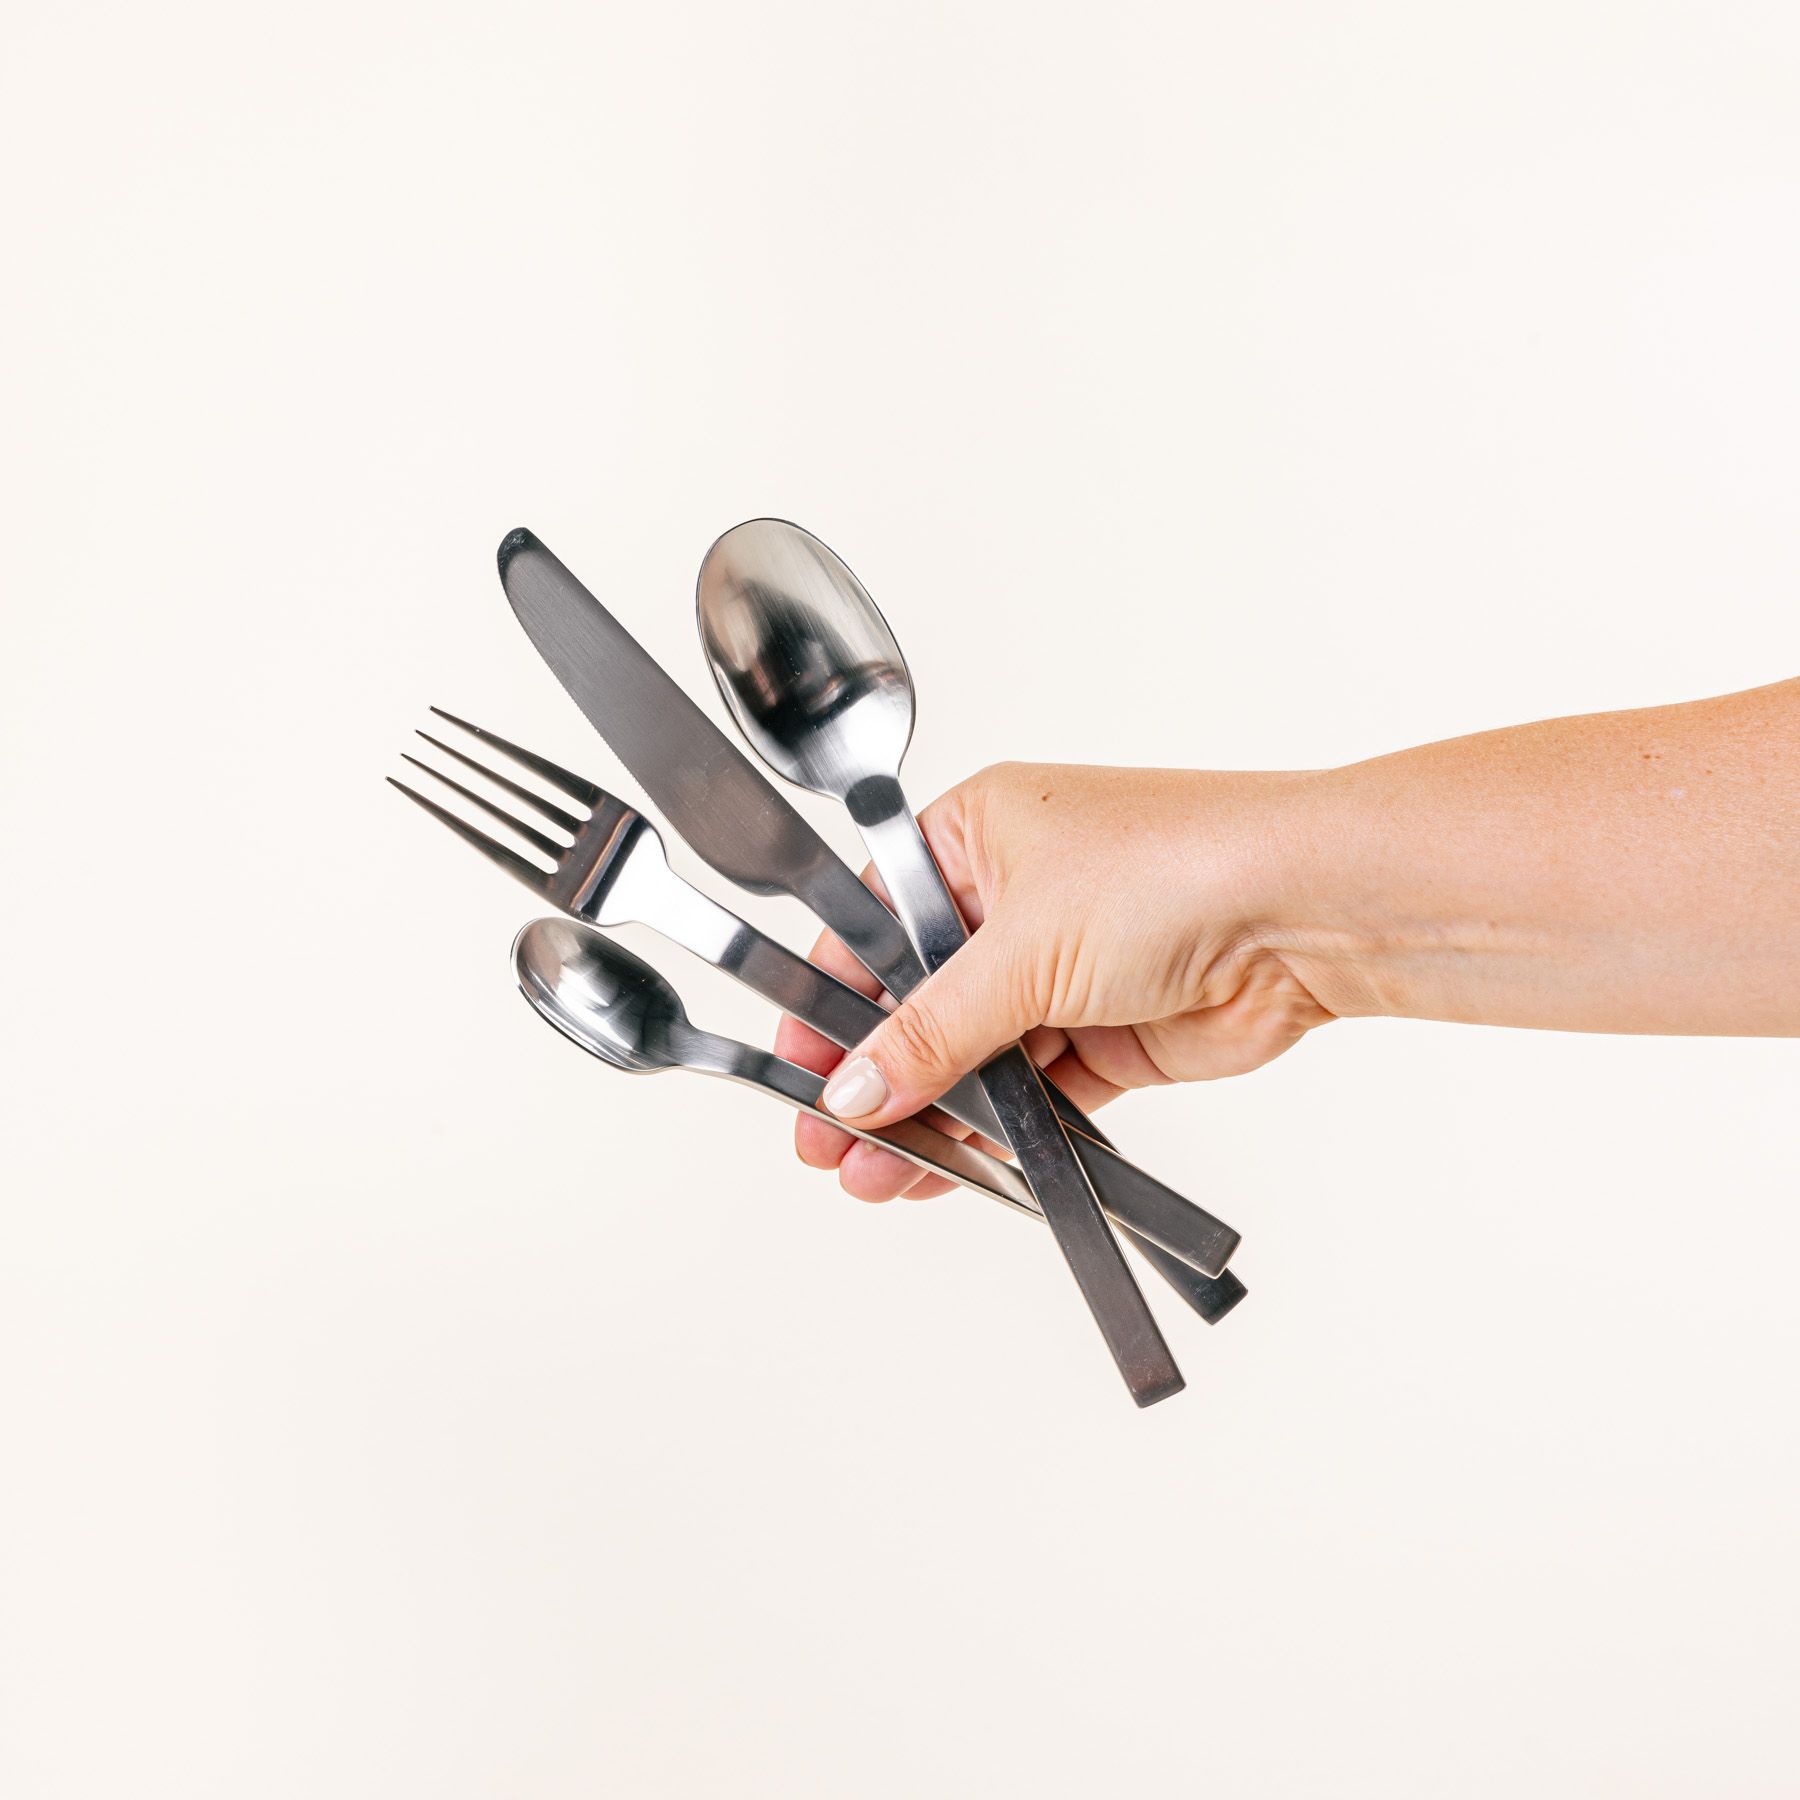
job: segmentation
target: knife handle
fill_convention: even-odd
[[[1217,1324],[1245,1298],[1248,1290],[1240,1278],[1230,1269],[1216,1278],[1203,1275],[1156,1245],[1127,1231],[1125,1235],[1132,1245],[1193,1311],[1208,1325]]]
[[[1046,1094],[1038,1069],[1017,1045],[984,1065],[980,1079],[1020,1168],[1134,1400],[1143,1408],[1180,1392],[1185,1383],[1098,1203],[1098,1199]]]

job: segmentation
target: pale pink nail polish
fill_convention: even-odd
[[[874,1063],[867,1057],[856,1057],[839,1068],[830,1079],[822,1093],[822,1105],[837,1116],[853,1119],[861,1117],[879,1108],[886,1101],[888,1090],[885,1079]]]

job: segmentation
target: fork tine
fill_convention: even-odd
[[[501,822],[555,861],[559,861],[569,848],[518,820],[502,807],[415,757],[402,752],[402,758]]]
[[[432,705],[430,711],[504,753],[562,789],[565,793],[591,807],[597,805],[603,796],[603,790],[584,778],[498,735]]]
[[[488,768],[477,760],[427,732],[418,729],[417,735],[444,753],[533,808],[553,823],[572,833],[576,832],[585,821],[563,810],[523,785]]]
[[[475,848],[517,879],[541,894],[548,893],[552,879],[547,873],[469,824],[461,818],[396,778],[388,776],[387,781]]]

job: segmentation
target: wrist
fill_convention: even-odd
[[[1409,925],[1390,876],[1374,853],[1385,833],[1378,802],[1357,782],[1355,768],[1277,773],[1263,778],[1267,785],[1256,826],[1261,845],[1255,903],[1246,915],[1246,937],[1254,952],[1276,959],[1322,1008],[1337,1017],[1413,1016],[1416,1008],[1409,977],[1421,928],[1416,918]]]

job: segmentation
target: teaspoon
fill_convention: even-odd
[[[755,1086],[794,1107],[841,1124],[818,1107],[825,1079],[760,1050],[694,1029],[667,980],[607,938],[561,919],[543,918],[526,927],[514,942],[514,963],[521,990],[541,1017],[582,1049],[626,1072],[653,1072],[672,1067],[692,1068]],[[855,1133],[1038,1219],[1042,1215],[1017,1169],[913,1120],[903,1120],[877,1133]],[[1229,1271],[1216,1278],[1203,1277],[1152,1243],[1145,1252],[1185,1301],[1210,1325],[1226,1315],[1245,1294],[1243,1283]]]
[[[544,1019],[581,1048],[625,1073],[652,1073],[679,1068],[726,1079],[764,1091],[798,1110],[841,1124],[818,1106],[825,1079],[762,1050],[693,1026],[675,989],[661,974],[607,938],[565,917],[544,917],[527,924],[516,937],[512,954],[515,974],[524,997]],[[909,1117],[876,1132],[844,1127],[929,1171],[946,1176],[1032,1217],[1042,1216],[1018,1169]]]

